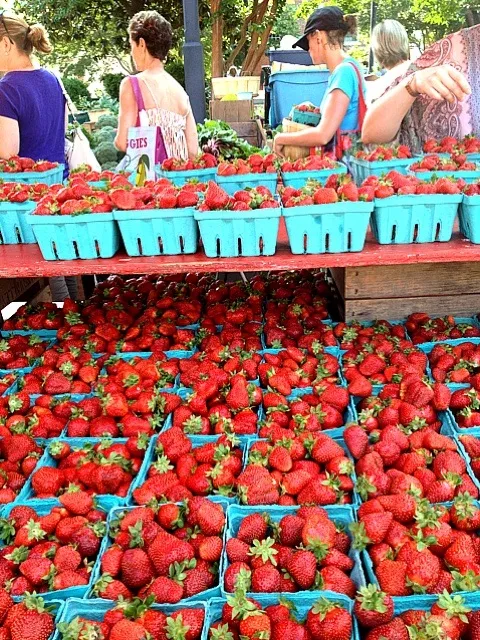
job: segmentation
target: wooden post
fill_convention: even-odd
[[[183,4],[185,35],[185,43],[183,47],[185,72],[185,78],[186,90],[190,98],[191,103],[194,116],[197,122],[204,122],[206,115],[205,90],[205,75],[203,49],[200,39],[198,0],[183,0]]]

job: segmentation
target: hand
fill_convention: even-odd
[[[283,156],[283,149],[284,143],[282,138],[282,134],[277,134],[274,139],[273,142],[273,152],[280,156]]]
[[[471,94],[471,88],[467,80],[463,74],[450,65],[440,65],[442,66],[431,67],[415,72],[413,81],[411,85],[412,89],[435,100],[441,101],[445,100],[451,103],[457,100],[462,101]]]

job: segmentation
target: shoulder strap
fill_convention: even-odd
[[[142,79],[151,96],[154,103],[157,109],[159,108],[158,102],[155,96],[151,87],[145,78]]]
[[[362,84],[362,78],[361,73],[356,64],[350,61],[346,61],[354,70],[357,76],[359,93],[358,112],[359,129],[362,129],[367,109]]]
[[[145,110],[145,106],[143,97],[138,77],[136,76],[130,76],[130,81],[137,103],[137,107],[139,112]]]

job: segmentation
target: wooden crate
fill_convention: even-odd
[[[239,136],[245,140],[250,144],[258,147],[263,146],[262,141],[262,135],[257,120],[253,120],[246,122],[229,122],[230,126],[236,131]]]
[[[471,262],[453,264],[442,263],[361,267],[331,268],[330,273],[338,291],[341,308],[345,320],[402,319],[414,312],[425,312],[433,316],[439,316],[449,314],[464,316],[472,315],[480,312],[480,264]]]

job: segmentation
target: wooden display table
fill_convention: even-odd
[[[357,253],[306,255],[292,255],[282,227],[276,254],[270,257],[207,258],[202,251],[192,255],[130,258],[121,252],[111,259],[60,261],[44,261],[37,245],[0,245],[0,278],[34,278],[55,276],[101,274],[122,274],[208,272],[246,272],[330,268],[340,294],[347,319],[400,318],[414,311],[424,311],[433,315],[454,314],[466,315],[480,312],[480,245],[474,245],[457,233],[449,243],[441,243],[381,246],[369,235],[364,251]]]

